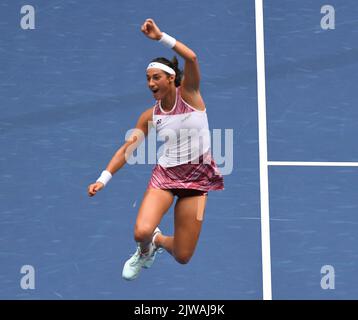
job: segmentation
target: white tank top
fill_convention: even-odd
[[[183,100],[180,94],[180,89],[176,87],[176,100],[172,109],[166,112],[162,109],[160,99],[153,108],[153,124],[156,129],[157,139],[165,142],[158,151],[159,155],[158,163],[163,167],[172,167],[189,163],[199,163],[199,158],[210,150],[210,135],[206,110],[202,111],[198,110],[191,106]]]

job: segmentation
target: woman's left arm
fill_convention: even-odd
[[[179,54],[185,61],[184,71],[184,75],[182,83],[182,87],[187,91],[192,92],[199,91],[200,83],[200,72],[198,60],[196,55],[194,51],[189,48],[181,42],[177,40],[173,50]]]
[[[175,45],[171,48],[180,55],[185,61],[184,72],[184,76],[182,84],[182,88],[187,92],[194,93],[199,91],[200,79],[200,72],[197,57],[194,51],[189,48],[184,44],[176,39]],[[141,28],[142,32],[149,38],[153,40],[161,40],[163,36],[163,33],[156,24],[153,19],[146,19],[144,23]]]

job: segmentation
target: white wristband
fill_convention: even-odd
[[[111,180],[112,176],[112,175],[109,171],[105,170],[101,173],[101,174],[99,178],[98,178],[96,182],[100,182],[104,184],[105,187],[107,183]]]
[[[172,37],[164,32],[162,32],[162,36],[160,40],[159,39],[159,43],[163,44],[166,47],[171,49],[175,46],[176,42],[176,39]]]

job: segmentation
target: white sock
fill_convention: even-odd
[[[157,248],[160,247],[155,244],[155,240],[159,233],[162,233],[159,231],[155,233],[152,239],[152,243],[156,249]]]

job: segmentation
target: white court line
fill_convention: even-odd
[[[268,177],[267,137],[266,110],[265,66],[264,41],[263,10],[263,4],[262,0],[255,0],[256,41],[257,69],[258,103],[258,115],[259,137],[260,178],[260,190],[261,212],[261,236],[262,258],[263,288],[263,300],[272,300],[271,275],[270,233],[269,200]]]
[[[292,161],[268,161],[267,152],[267,129],[266,106],[265,62],[264,43],[264,27],[263,4],[263,0],[255,0],[256,45],[257,71],[258,109],[259,144],[260,182],[261,219],[262,266],[263,280],[263,300],[272,300],[271,267],[270,238],[270,229],[269,198],[268,175],[268,166],[304,166],[327,167],[358,167],[358,162],[326,162]]]
[[[358,162],[309,162],[289,161],[269,161],[268,164],[270,166],[311,166],[340,167],[358,167]]]

